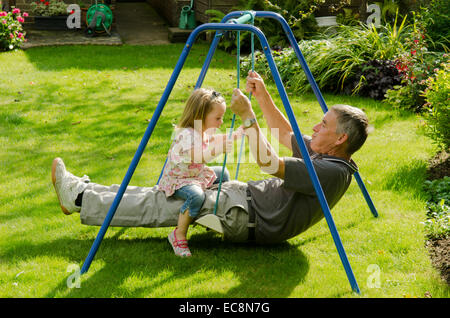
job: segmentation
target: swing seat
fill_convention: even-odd
[[[206,228],[218,233],[222,235],[224,234],[224,231],[221,223],[217,215],[212,214],[208,214],[206,215],[201,217],[194,221],[194,223],[202,226]]]

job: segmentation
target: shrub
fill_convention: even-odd
[[[442,60],[445,56],[441,53],[428,51],[427,45],[425,38],[424,33],[419,26],[415,26],[415,30],[407,40],[406,38],[405,45],[408,49],[404,52],[398,55],[395,60],[396,66],[400,73],[402,78],[402,85],[395,86],[394,88],[386,92],[386,101],[394,107],[411,110],[418,112],[423,111],[423,107],[425,100],[422,93],[427,86],[427,79],[435,73],[440,67]]]
[[[328,87],[330,83],[335,84],[331,79],[337,76],[333,73],[336,69],[326,72],[325,69],[329,67],[328,59],[329,51],[333,48],[333,44],[325,40],[312,40],[308,41],[301,41],[299,44],[300,49],[304,55],[310,69],[314,75],[321,74],[322,76],[315,78],[320,88]],[[285,86],[296,92],[302,93],[308,90],[310,87],[305,74],[300,65],[294,51],[290,48],[286,48],[278,51],[272,51],[273,57]],[[255,54],[255,70],[264,78],[272,80],[271,73],[267,61],[263,52],[257,51]],[[241,66],[244,75],[250,70],[251,64],[250,57],[243,57]]]
[[[320,89],[328,91],[343,91],[347,80],[354,81],[357,73],[361,70],[361,66],[375,59],[384,60],[392,59],[397,55],[407,49],[405,42],[413,27],[405,24],[406,16],[398,26],[396,22],[393,26],[387,25],[377,29],[362,24],[358,27],[342,25],[336,28],[338,32],[312,40],[302,40],[298,44]],[[278,68],[286,84],[290,86],[295,92],[302,93],[310,89],[309,83],[300,66],[292,49],[286,49],[281,52],[281,56],[275,56],[274,59],[282,63]],[[255,64],[255,69],[263,70],[261,75],[270,73],[264,59],[260,59]],[[243,73],[250,67],[249,58],[244,58]]]
[[[425,181],[424,188],[428,196],[427,207],[427,219],[424,223],[428,238],[432,239],[435,238],[447,237],[450,233],[450,182],[450,177],[447,176],[443,178],[431,181]]]
[[[240,0],[235,8],[234,6],[232,11],[236,11],[240,10],[244,11],[248,10],[261,11],[272,11],[278,13],[284,17],[292,30],[294,35],[298,39],[308,38],[315,34],[318,29],[313,13],[325,0],[256,0],[252,0],[248,1]],[[283,30],[278,22],[272,19],[255,19],[255,25],[262,30],[271,46],[279,46],[284,47],[288,45],[288,41]],[[242,52],[250,52],[250,32],[241,32],[240,41],[241,39],[241,48]],[[222,38],[219,44],[220,48],[230,52],[236,48],[235,39]],[[212,14],[211,22],[218,22],[223,18],[224,14],[216,10],[210,10],[206,13]],[[255,43],[260,43],[256,38]]]
[[[341,12],[336,15],[336,21],[338,24],[354,26],[358,26],[360,23],[360,17],[359,13],[354,13],[352,10],[348,8],[344,8]]]
[[[356,73],[353,80],[350,80],[348,84],[344,86],[344,93],[349,94],[356,93],[361,96],[368,97],[378,100],[383,100],[388,89],[392,89],[396,86],[401,84],[401,77],[396,66],[394,61],[390,60],[381,60],[375,59],[364,63],[356,68]]]
[[[385,95],[385,101],[393,107],[399,109],[412,110],[418,113],[422,107],[421,106],[417,107],[415,105],[417,104],[420,97],[420,91],[416,88],[416,84],[411,84],[413,85],[408,85],[404,86],[400,85],[394,85],[393,89],[388,89]]]
[[[423,96],[425,97],[426,102],[425,106],[426,110],[424,114],[427,123],[425,127],[427,133],[441,149],[448,150],[450,146],[450,74],[450,63],[444,63],[443,69],[439,70],[434,77],[430,77],[427,82],[427,87],[424,92]]]
[[[423,224],[425,225],[425,229],[427,233],[427,237],[430,239],[438,239],[443,237],[447,237],[450,233],[450,228],[449,224],[450,216],[450,207],[445,204],[440,205],[436,205],[434,213],[433,211],[432,216],[426,220]]]
[[[28,15],[25,11],[22,15],[20,9],[15,8],[10,12],[0,11],[0,50],[12,50],[19,47],[25,41],[25,34],[26,34],[23,30],[22,24],[25,20]]]
[[[446,176],[443,178],[430,181],[431,180],[426,180],[424,184],[424,189],[427,195],[427,201],[431,204],[439,204],[443,199],[445,204],[450,204],[450,176]]]
[[[380,59],[387,60],[392,59],[400,53],[405,51],[407,48],[406,40],[413,30],[413,26],[406,23],[407,15],[399,23],[397,15],[393,24],[386,24],[376,28],[360,22],[359,27],[342,25],[338,27],[334,34],[327,34],[326,38],[336,42],[340,46],[346,46],[355,51],[355,54],[361,57],[365,62],[374,59]]]
[[[449,47],[450,35],[450,29],[448,26],[450,19],[450,1],[446,0],[431,0],[421,11],[421,16],[424,26],[427,31],[427,42],[434,50],[448,51]]]

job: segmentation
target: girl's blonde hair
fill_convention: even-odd
[[[193,91],[193,92],[187,101],[182,115],[177,127],[180,128],[194,128],[194,120],[201,120],[203,123],[208,113],[211,111],[214,104],[220,104],[225,103],[225,100],[221,94],[211,89],[200,88]]]

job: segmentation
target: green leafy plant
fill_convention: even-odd
[[[450,176],[446,176],[443,178],[430,181],[429,179],[424,182],[424,189],[427,195],[427,200],[429,203],[440,204],[443,199],[445,204],[450,204]]]
[[[443,178],[431,181],[427,180],[424,184],[424,189],[428,195],[427,208],[427,219],[424,223],[428,238],[440,238],[450,235],[450,177],[447,176]]]
[[[89,8],[92,4],[93,3],[92,0],[79,0],[75,2],[81,7],[79,8],[83,8],[85,9]],[[101,2],[100,0],[99,3]]]
[[[222,19],[225,15],[222,11],[218,10],[210,9],[211,10],[206,10],[205,13],[206,14],[210,16],[209,22],[214,23],[220,23]]]
[[[317,23],[314,17],[313,13],[325,0],[255,0],[246,1],[240,0],[236,6],[232,8],[232,11],[244,11],[248,10],[261,11],[270,11],[278,13],[284,17],[292,30],[294,35],[298,39],[302,39],[309,38],[316,34],[318,30]],[[260,28],[265,35],[272,47],[278,46],[285,47],[290,45],[283,30],[278,22],[272,19],[255,19],[254,23],[256,27]],[[250,36],[249,32],[241,32],[240,41],[241,39],[241,48],[242,52],[250,52]],[[233,51],[236,47],[236,41],[233,39],[222,38],[218,46],[227,51]],[[219,22],[224,15],[222,12],[215,10],[208,10],[208,14],[211,16],[210,21],[215,22]],[[258,41],[256,40],[257,45],[259,45]]]
[[[26,40],[25,38],[26,32],[24,32],[22,24],[28,16],[28,13],[24,12],[22,14],[19,8],[15,8],[10,12],[0,11],[0,50],[12,50],[20,47],[21,44]]]
[[[406,50],[397,56],[395,60],[396,66],[402,77],[402,85],[397,86],[386,92],[386,101],[394,107],[412,110],[416,112],[422,112],[425,101],[423,96],[423,92],[427,86],[427,79],[439,70],[442,59],[446,59],[443,55],[435,52],[429,51],[425,39],[423,28],[420,24],[414,24],[414,29],[410,36],[405,41]],[[392,91],[397,89],[397,92]]]
[[[441,51],[448,51],[450,44],[450,28],[448,27],[450,19],[450,2],[446,0],[431,0],[422,7],[421,14],[421,18],[427,33],[426,39],[428,43],[433,49]]]
[[[354,13],[351,8],[343,8],[341,12],[336,15],[336,21],[338,24],[354,26],[358,26],[360,22],[360,16],[358,12]]]
[[[406,39],[413,29],[411,25],[406,25],[406,17],[398,24],[382,26],[377,29],[361,23],[358,27],[343,25],[338,26],[335,33],[320,36],[315,40],[301,40],[298,44],[317,83],[321,89],[328,91],[339,92],[343,91],[347,80],[354,80],[357,73],[363,64],[376,59],[383,60],[391,60],[400,53],[408,49]],[[291,48],[286,48],[275,57],[280,73],[283,77],[286,85],[288,85],[296,92],[302,93],[310,89],[309,83],[298,63],[295,54]],[[269,74],[265,60],[262,55],[255,63],[255,69],[259,69],[264,74]],[[243,67],[245,72],[250,65],[247,60]]]
[[[389,0],[385,0],[382,2],[375,2],[373,3],[378,4],[381,9],[381,16],[382,20],[388,23],[391,19],[395,19],[397,14],[398,14],[399,5],[395,1]]]
[[[394,85],[392,89],[388,89],[385,94],[385,98],[384,100],[394,108],[401,109],[412,109],[413,105],[415,105],[417,100],[419,96],[419,91],[413,87],[415,85],[408,85],[404,86],[400,85]]]
[[[30,6],[32,11],[35,16],[54,16],[67,15],[67,9],[68,5],[61,0],[40,0],[35,2],[31,2]]]
[[[435,239],[445,237],[450,234],[450,227],[449,223],[450,217],[450,207],[445,204],[440,205],[435,206],[436,211],[432,212],[432,217],[428,218],[423,224],[425,225],[425,229],[427,233],[427,237],[430,239]]]
[[[356,68],[356,73],[353,80],[346,81],[348,84],[344,86],[344,93],[349,94],[356,93],[361,96],[369,97],[377,100],[381,100],[385,98],[385,94],[387,90],[391,89],[395,86],[401,84],[401,77],[395,65],[394,61],[390,60],[383,60],[375,59],[364,63]]]
[[[424,117],[426,120],[426,132],[441,149],[447,150],[450,146],[450,87],[450,62],[443,63],[443,68],[436,73],[435,76],[431,77],[427,80],[427,87],[425,90],[423,95],[426,101],[425,108]]]

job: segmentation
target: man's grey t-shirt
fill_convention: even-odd
[[[251,203],[256,215],[256,226],[255,233],[256,241],[262,243],[277,243],[296,236],[321,220],[324,216],[323,212],[295,137],[292,134],[293,157],[285,157],[285,179],[274,178],[257,181],[249,181],[248,186],[252,198]],[[303,137],[326,198],[330,209],[339,201],[350,185],[353,173],[358,170],[354,162],[327,155],[319,155],[313,152],[310,147],[310,137]]]

